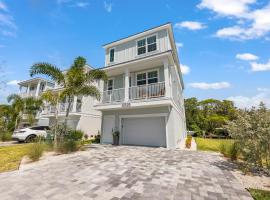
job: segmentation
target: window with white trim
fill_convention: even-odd
[[[147,51],[149,52],[157,50],[156,37],[156,35],[152,36],[147,38]]]
[[[111,48],[109,52],[110,56],[110,62],[114,62],[114,55],[115,51],[113,47],[112,50]]]
[[[146,53],[146,39],[142,39],[142,40],[137,41],[138,53],[137,51],[138,55],[140,55]]]
[[[155,69],[155,71],[151,71],[142,73],[138,73],[137,76],[137,85],[142,85],[156,83],[158,82],[158,73]]]
[[[111,80],[108,80],[107,85],[107,90],[113,90],[113,79],[109,79]]]
[[[138,55],[145,54],[147,52],[151,52],[157,50],[156,34],[152,36],[148,37],[137,41],[137,53]]]

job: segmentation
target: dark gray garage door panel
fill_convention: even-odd
[[[142,118],[124,118],[122,122],[123,126],[122,133],[123,144],[132,145],[151,146],[155,146],[159,147],[160,146],[165,147],[166,145],[166,134],[165,117],[144,117]]]

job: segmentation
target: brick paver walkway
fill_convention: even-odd
[[[157,148],[135,147],[123,146],[115,147],[98,145],[90,147],[87,151],[79,152],[70,155],[58,156],[53,157],[49,162],[41,161],[22,171],[9,172],[0,174],[0,200],[13,200],[18,199],[35,200],[52,199],[66,200],[95,199],[99,200],[136,199],[158,199],[162,200],[171,199],[179,200],[202,199],[228,199],[232,200],[241,199],[252,199],[249,194],[230,172],[228,163],[222,159],[216,154],[192,151],[169,150]]]

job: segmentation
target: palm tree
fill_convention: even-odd
[[[35,118],[38,112],[41,108],[43,104],[43,101],[40,99],[35,98],[31,97],[27,97],[29,98],[24,98],[25,105],[25,109],[24,112],[27,116],[28,121],[30,125],[33,125],[35,121]]]
[[[10,104],[11,101],[11,105],[13,109],[15,118],[15,123],[14,128],[17,129],[23,114],[26,114],[27,118],[28,121],[30,125],[33,125],[35,121],[35,118],[37,113],[40,109],[42,105],[42,100],[33,98],[34,97],[23,98],[20,96],[16,94],[12,94],[8,96],[7,100]]]
[[[25,103],[23,99],[24,98],[20,98],[22,97],[16,94],[12,94],[7,97],[7,101],[12,103],[11,105],[14,111],[14,113],[13,113],[15,117],[15,123],[14,128],[17,129],[21,118],[25,107]]]
[[[64,124],[66,128],[67,122],[69,115],[70,110],[74,96],[78,96],[80,95],[93,97],[99,100],[100,98],[100,93],[97,87],[93,85],[94,81],[101,80],[99,79],[106,80],[107,76],[105,72],[97,69],[88,71],[87,72],[85,68],[86,64],[86,59],[82,57],[77,57],[74,62],[68,70],[63,72],[57,67],[51,64],[47,63],[37,63],[32,66],[30,70],[30,77],[39,74],[46,75],[54,81],[59,85],[62,86],[62,91],[61,89],[60,95],[66,99],[68,105],[66,111],[65,119]]]
[[[42,94],[41,99],[45,100],[48,103],[52,106],[54,106],[56,108],[55,113],[55,120],[54,137],[54,147],[57,148],[57,135],[58,119],[58,115],[59,103],[62,99],[63,101],[63,97],[60,96],[60,92],[52,92],[52,90],[48,90]]]

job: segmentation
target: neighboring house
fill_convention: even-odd
[[[120,131],[120,144],[127,145],[159,146],[173,149],[177,147],[182,139],[186,138],[186,128],[184,107],[183,92],[184,86],[175,44],[172,27],[170,23],[168,23],[116,41],[108,44],[104,45],[105,53],[105,66],[103,69],[108,74],[109,78],[107,82],[100,82],[100,87],[102,91],[102,99],[94,107],[102,112],[101,142],[111,144],[113,140],[112,132],[116,131]]]
[[[75,96],[72,104],[69,116],[68,122],[68,126],[73,129],[78,129],[83,131],[90,136],[92,135],[96,135],[100,132],[101,120],[101,115],[100,111],[95,110],[93,106],[95,99],[89,96]],[[50,81],[40,78],[36,78],[25,81],[19,83],[21,89],[20,95],[23,97],[28,97],[32,96],[38,98],[40,97],[42,92],[49,89],[56,92],[62,89],[62,87]],[[38,125],[49,126],[53,125],[55,122],[55,117],[56,107],[50,105],[45,102],[45,105],[41,112],[38,113],[37,117]],[[65,116],[67,108],[67,102],[61,102],[58,108],[59,124],[64,123]],[[85,66],[86,71],[93,69],[89,66]]]

